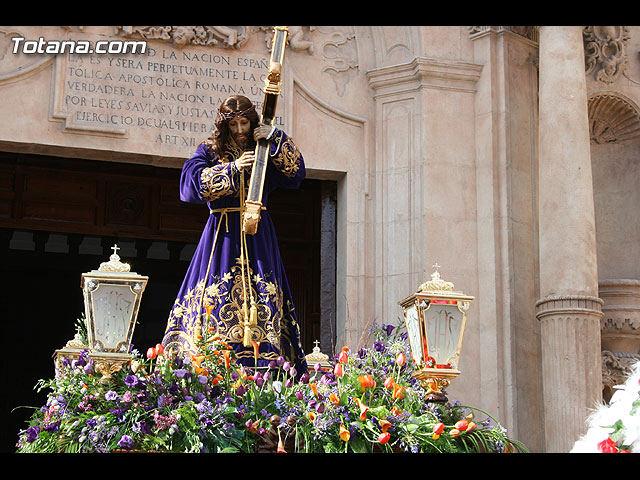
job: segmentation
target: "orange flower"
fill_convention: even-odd
[[[368,374],[367,375],[358,377],[358,379],[361,385],[361,391],[363,391],[364,392],[366,388],[375,388],[376,384],[375,380],[374,380],[372,375]]]
[[[384,387],[388,389],[392,389],[394,386],[394,382],[395,384],[393,377],[387,377],[387,378],[384,382]]]
[[[313,393],[316,397],[318,396],[317,387],[317,385],[314,381],[313,383],[309,383],[309,386]]]
[[[391,411],[393,415],[397,416],[402,414],[403,413],[402,410],[399,409],[394,406]]]
[[[230,367],[230,351],[228,350],[226,350],[222,352],[223,354],[225,369],[227,369],[227,371]]]
[[[340,401],[339,397],[335,394],[332,393],[329,397],[330,401],[334,404],[333,405],[337,407],[339,405]]]
[[[434,439],[438,439],[440,435],[444,432],[444,424],[441,422],[434,424],[432,438]]]
[[[392,396],[392,398],[395,402],[396,399],[403,399],[404,397],[405,387],[395,384]]]
[[[402,366],[405,364],[406,358],[405,354],[401,352],[397,355],[396,359],[396,363],[398,366]]]
[[[201,355],[193,355],[191,356],[192,364],[195,367],[201,367],[202,362],[203,362],[206,357],[207,356],[203,355],[199,354]]]
[[[259,343],[255,341],[251,341],[252,345],[253,345],[254,359],[257,361],[259,354]]]
[[[281,439],[280,438],[278,444],[277,449],[277,453],[287,453],[284,447],[283,443]]]
[[[466,431],[470,431],[474,429],[477,425],[473,422],[469,422],[468,426],[467,427]]]
[[[356,399],[356,403],[357,402],[360,409],[360,413],[359,418],[362,421],[366,420],[367,414],[369,407],[363,403],[358,399]]]
[[[339,377],[343,375],[344,374],[342,365],[341,363],[337,363],[335,366],[334,371],[334,375]]]
[[[350,433],[349,430],[344,427],[341,423],[339,431],[339,435],[342,440],[346,442],[349,441],[350,437]]]
[[[159,344],[156,344],[155,348],[157,355],[163,355],[164,353],[164,349],[163,345]]]
[[[386,433],[387,431],[392,425],[388,420],[384,419],[379,419],[378,422],[380,426],[383,433]]]
[[[208,305],[204,306],[204,307],[208,317],[212,316],[211,315],[211,311],[213,310],[214,306],[215,305]]]
[[[307,415],[310,421],[313,421],[316,417],[316,413],[312,411],[311,411],[307,413]]]

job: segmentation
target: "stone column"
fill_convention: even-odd
[[[601,398],[602,385],[600,335],[601,301],[598,297],[598,287],[594,209],[582,26],[544,26],[539,29],[539,212],[540,300],[536,303],[537,317],[540,323],[545,444],[546,452],[568,452],[574,443],[586,430],[586,419],[591,410]]]

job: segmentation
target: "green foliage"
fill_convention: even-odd
[[[255,452],[256,446],[270,442],[281,451],[294,452],[358,453],[403,451],[433,453],[526,451],[525,447],[509,438],[498,422],[479,410],[456,403],[444,405],[424,402],[425,392],[412,376],[409,348],[400,329],[387,325],[374,327],[374,344],[357,352],[344,348],[328,370],[313,370],[299,375],[283,358],[266,370],[253,370],[236,364],[232,349],[218,338],[203,337],[199,343],[199,354],[188,358],[155,352],[146,360],[135,352],[126,366],[114,374],[112,382],[105,385],[94,369],[92,357],[85,351],[78,359],[65,362],[54,379],[38,381],[37,388],[50,390],[46,405],[35,410],[26,428],[19,433],[18,452],[61,452],[166,451],[190,453],[205,452]],[[80,321],[78,333],[83,334]]]

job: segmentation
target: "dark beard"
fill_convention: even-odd
[[[242,150],[246,150],[249,146],[250,142],[250,138],[248,136],[244,135],[237,135],[233,137],[235,142]]]

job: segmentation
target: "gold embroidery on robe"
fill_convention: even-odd
[[[244,332],[244,320],[242,312],[244,298],[241,267],[238,263],[222,276],[214,276],[212,282],[205,288],[203,306],[214,305],[214,311],[221,305],[218,314],[218,319],[212,318],[211,325],[202,326],[206,328],[213,327],[224,341],[242,344]],[[283,295],[281,287],[275,282],[257,275],[251,275],[251,288],[258,307],[258,324],[251,328],[252,340],[271,343],[279,352],[281,349],[281,332],[283,324]],[[173,333],[183,339],[193,339],[194,320],[197,316],[204,283],[202,279],[180,299],[176,300],[169,317],[166,333]],[[275,353],[260,355],[262,359],[275,360],[279,355]],[[239,352],[238,356],[253,356],[253,351]],[[179,330],[184,330],[185,334],[181,336]],[[184,348],[189,348],[193,345],[184,345]]]
[[[284,135],[281,134],[275,135],[272,141],[276,146],[276,151],[272,159],[273,164],[285,175],[290,178],[295,177],[300,167],[300,160],[301,154],[291,139],[287,137],[285,141],[282,141]]]

